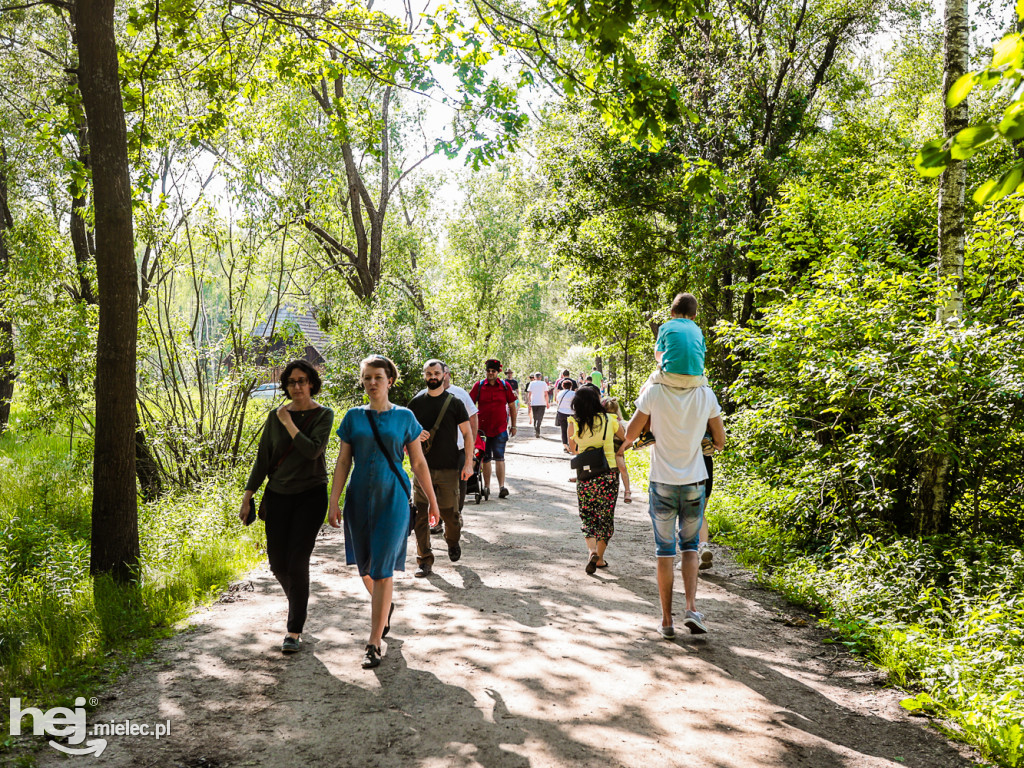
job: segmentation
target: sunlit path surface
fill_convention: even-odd
[[[549,415],[541,440],[522,436],[508,444],[509,499],[467,504],[463,559],[450,564],[441,537],[435,537],[436,569],[427,580],[416,579],[412,538],[406,573],[396,575],[396,609],[384,664],[370,672],[359,667],[369,620],[368,600],[353,568],[345,566],[341,533],[327,528],[314,553],[313,594],[302,652],[292,657],[280,655],[286,601],[266,568],[249,575],[252,587],[196,615],[193,629],[163,644],[154,658],[138,665],[106,695],[88,721],[171,722],[169,738],[111,736],[102,757],[72,759],[107,766],[480,766],[513,768],[519,766],[736,766],[850,766],[966,766],[972,763],[898,707],[900,693],[877,686],[872,670],[836,653],[814,628],[790,627],[782,619],[791,614],[718,551],[716,568],[702,576],[698,598],[712,631],[700,638],[681,633],[673,643],[660,639],[652,539],[643,494],[618,507],[616,534],[607,551],[610,567],[591,577],[584,573],[585,556],[568,465]],[[39,755],[40,765],[70,764],[47,747]]]

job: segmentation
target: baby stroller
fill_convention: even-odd
[[[475,499],[475,503],[479,504],[484,497],[485,491],[481,470],[482,458],[486,444],[486,439],[482,436],[478,436],[474,447],[473,474],[467,479],[467,495],[473,494]]]

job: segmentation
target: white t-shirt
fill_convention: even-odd
[[[571,415],[574,413],[572,403],[575,396],[575,391],[571,390],[560,390],[556,392],[556,397],[558,405],[557,411],[559,413]]]
[[[701,448],[701,441],[707,429],[708,420],[722,414],[715,393],[707,386],[688,389],[672,388],[657,384],[647,387],[636,402],[638,410],[650,415],[650,428],[656,440],[652,450],[650,481],[673,485],[688,485],[708,478]]]
[[[546,383],[542,380],[535,379],[530,382],[527,388],[530,398],[530,402],[531,406],[540,406],[545,405],[545,394],[548,388]]]
[[[477,414],[479,409],[469,396],[468,392],[464,389],[455,385],[451,385],[446,391],[459,399],[465,406],[468,414],[470,418]],[[457,430],[457,446],[458,450],[462,450],[465,444],[461,429]],[[427,392],[426,388],[419,390],[418,395]]]

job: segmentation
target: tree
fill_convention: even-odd
[[[127,135],[118,66],[118,54],[114,20],[115,0],[76,0],[73,11],[79,57],[78,76],[88,127],[95,219],[97,283],[100,305],[97,345],[95,443],[94,455],[91,556],[90,570],[94,574],[109,574],[122,582],[135,579],[140,555],[135,474],[137,308],[138,300],[132,214],[132,188],[129,170]]]
[[[966,59],[947,64],[947,74],[959,73],[957,79],[948,81],[944,90],[946,109],[953,110],[960,108],[976,86],[1010,97],[1009,104],[1002,109],[1000,120],[982,120],[968,127],[965,110],[962,123],[956,123],[957,133],[951,133],[951,126],[946,126],[945,136],[925,143],[917,154],[915,164],[921,174],[930,178],[941,174],[954,162],[966,160],[1001,137],[1016,148],[1016,161],[997,177],[985,180],[974,192],[973,199],[979,205],[1000,200],[1009,195],[1024,192],[1024,161],[1020,143],[1024,136],[1024,93],[1021,88],[1024,78],[1024,0],[1016,0],[1017,31],[1002,38],[994,47],[990,63],[984,68],[971,72],[966,72],[968,65]],[[946,34],[966,35],[966,2],[961,10],[957,4],[947,3]],[[952,51],[959,53],[959,39]],[[1019,210],[1024,219],[1024,205]]]
[[[941,303],[936,314],[937,321],[943,325],[950,320],[958,321],[963,315],[963,280],[965,241],[965,208],[966,167],[961,159],[950,160],[940,176],[938,198],[938,276],[946,297]],[[964,75],[968,67],[968,25],[967,0],[946,0],[944,27],[944,61],[943,94],[946,105],[944,111],[944,134],[954,136],[967,127],[968,115],[966,100],[950,107],[949,95],[952,88]],[[949,531],[949,502],[947,497],[951,458],[941,447],[933,446],[926,455],[923,465],[918,517],[920,533],[927,535]],[[940,416],[940,428],[949,428],[951,413]]]

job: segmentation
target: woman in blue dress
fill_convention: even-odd
[[[408,451],[412,468],[428,499],[430,525],[437,525],[439,512],[419,438],[423,430],[410,409],[391,404],[388,394],[398,377],[397,366],[387,357],[374,354],[360,363],[361,383],[369,399],[369,405],[348,409],[337,432],[341,445],[333,476],[329,507],[329,523],[339,528],[343,517],[347,564],[355,564],[371,596],[371,629],[362,664],[364,668],[378,667],[386,648],[382,641],[390,629],[394,570],[405,570],[406,547],[410,523],[410,483],[401,468],[403,449]],[[343,515],[338,501],[352,469]]]

